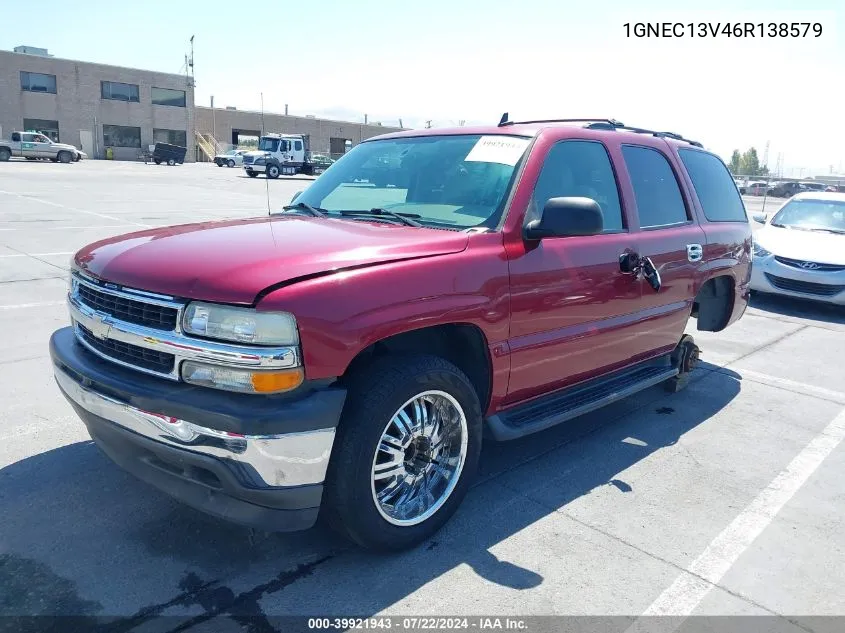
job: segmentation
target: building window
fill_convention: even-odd
[[[102,99],[118,100],[132,102],[139,102],[139,86],[134,84],[130,84],[106,81],[101,81],[101,93]]]
[[[163,129],[153,129],[153,139],[154,143],[166,143],[183,147],[187,147],[187,136],[186,131]]]
[[[131,127],[112,125],[103,125],[103,133],[104,145],[110,147],[118,147],[141,148],[141,132],[140,127]]]
[[[152,87],[152,103],[158,105],[182,107],[186,107],[186,91]]]
[[[59,142],[59,128],[58,121],[43,120],[37,119],[23,119],[24,126],[23,129],[27,132],[38,132],[48,137],[54,142]]]
[[[47,74],[36,73],[20,71],[21,89],[25,91],[42,92],[56,94],[56,76]]]

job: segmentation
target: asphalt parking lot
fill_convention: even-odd
[[[761,631],[842,630],[842,621],[808,620],[808,616],[845,615],[845,444],[845,311],[785,300],[756,299],[741,321],[721,334],[696,334],[704,360],[686,391],[669,395],[657,387],[563,426],[514,443],[485,446],[481,477],[454,519],[425,546],[399,555],[377,556],[354,550],[320,527],[299,534],[257,535],[186,508],[125,474],[98,451],[54,383],[46,345],[51,332],[68,322],[63,300],[71,252],[97,239],[148,227],[264,214],[285,204],[308,181],[249,179],[241,171],[202,164],[173,167],[89,161],[70,165],[12,162],[0,166],[0,465],[0,615],[73,615],[87,617],[130,616],[117,631],[274,630],[274,615],[581,615],[626,616],[614,630],[624,630],[639,615],[770,615]],[[220,628],[210,628],[209,618],[217,614],[235,617]],[[762,198],[748,198],[749,213],[759,210]],[[160,615],[181,616],[180,621],[152,619]],[[783,203],[769,199],[767,211]]]

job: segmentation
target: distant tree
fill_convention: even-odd
[[[730,162],[728,165],[729,169],[734,175],[753,176],[758,177],[768,175],[769,171],[766,166],[761,166],[756,148],[752,147],[742,153],[735,149],[732,154]]]
[[[740,174],[741,162],[742,158],[739,150],[735,149],[732,154],[730,162],[728,166],[730,171],[735,175]]]

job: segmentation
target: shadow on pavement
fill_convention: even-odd
[[[802,300],[784,296],[754,292],[750,302],[750,307],[762,311],[790,317],[801,318],[823,322],[845,325],[845,306],[838,306],[810,300]]]
[[[620,473],[662,448],[674,445],[684,433],[709,420],[740,393],[739,375],[702,362],[686,390],[669,396],[659,386],[545,432],[507,444],[486,443],[478,480],[455,517],[427,543],[400,554],[380,555],[354,549],[321,527],[303,533],[254,535],[246,529],[218,521],[179,504],[128,475],[104,457],[91,442],[80,442],[26,458],[0,471],[0,615],[68,615],[131,618],[103,630],[128,631],[162,613],[200,614],[190,626],[199,625],[216,615],[250,616],[249,631],[268,631],[269,615],[315,615],[329,610],[349,616],[377,614],[462,564],[489,582],[519,590],[534,588],[545,582],[541,574],[494,555],[490,549],[601,486],[614,486],[623,495],[633,490]],[[528,497],[527,492],[546,490],[542,503]],[[30,594],[25,587],[37,587],[37,597]]]

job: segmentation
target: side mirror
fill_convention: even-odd
[[[295,201],[303,192],[302,190],[298,191],[292,196],[290,203],[291,202],[292,205]]]
[[[530,221],[524,228],[525,239],[538,240],[545,238],[572,236],[583,236],[599,234],[603,232],[603,217],[600,205],[594,199],[582,197],[559,197],[549,199],[544,207],[540,218]]]
[[[765,213],[756,213],[752,216],[754,221],[763,224],[765,224],[767,220],[767,214]]]

